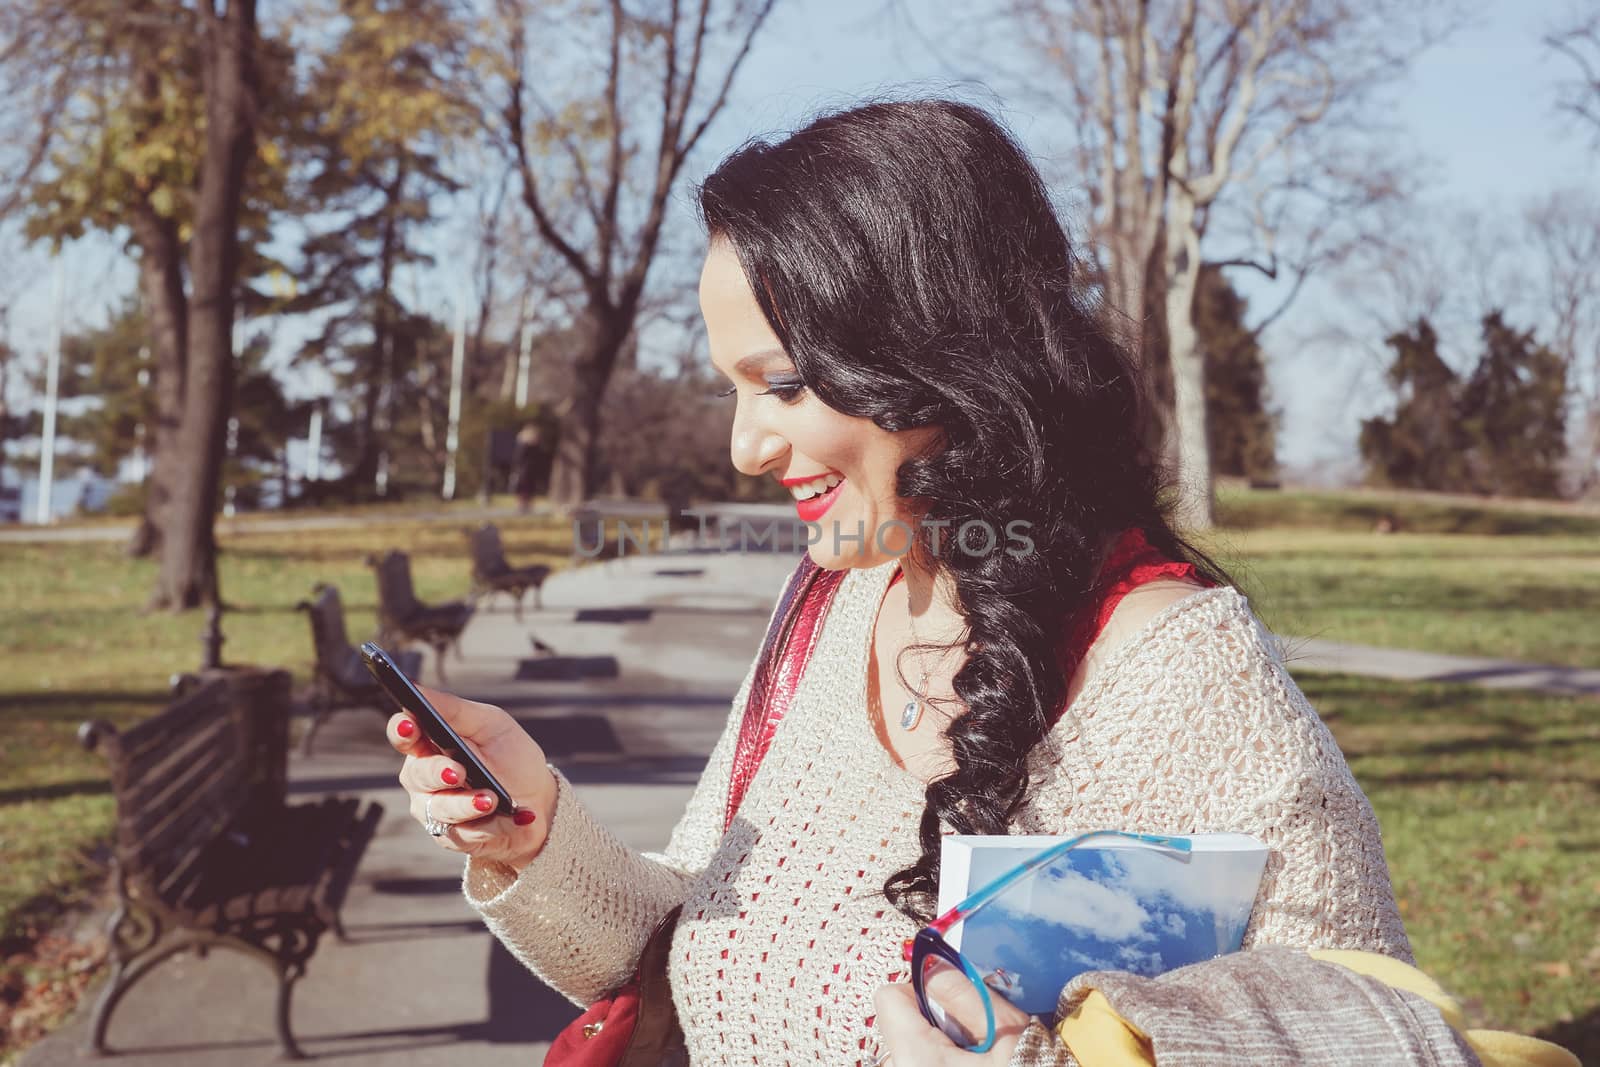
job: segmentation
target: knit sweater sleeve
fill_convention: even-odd
[[[1379,952],[1411,963],[1411,950],[1396,907],[1376,817],[1331,734],[1287,673],[1278,644],[1231,589],[1201,594],[1176,605],[1116,658],[1106,684],[1042,745],[1033,766],[1063,758],[1068,743],[1079,744],[1093,773],[1065,787],[1076,801],[1068,811],[1075,830],[1113,827],[1150,832],[1240,831],[1265,841],[1271,851],[1242,947],[1272,944],[1303,948],[1346,948]],[[1067,1051],[1034,1036],[1018,1048],[1010,1067],[1070,1064]],[[1047,825],[1049,811],[1040,811],[1026,832],[1061,833]]]
[[[1279,644],[1253,615],[1244,597],[1227,589],[1198,594],[1170,608],[1107,668],[1109,684],[1096,691],[1092,708],[1076,709],[1094,778],[1080,795],[1094,819],[1165,832],[1233,831],[1260,837],[1271,850],[1244,943],[1375,951],[1411,962],[1410,949],[1396,907],[1376,816],[1329,731],[1287,672]]]
[[[505,864],[468,859],[463,876],[464,896],[508,950],[545,983],[575,1003],[585,1006],[628,979],[658,921],[685,898],[689,882],[707,866],[721,839],[733,757],[743,713],[757,664],[753,660],[731,706],[728,722],[663,853],[638,853],[627,847],[586,809],[565,775],[552,766],[559,787],[546,843],[520,873]]]

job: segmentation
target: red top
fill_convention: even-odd
[[[1068,634],[1061,647],[1062,662],[1070,670],[1074,669],[1101,633],[1121,600],[1136,587],[1149,582],[1166,579],[1188,580],[1210,588],[1215,584],[1199,574],[1194,564],[1172,560],[1152,546],[1141,529],[1131,528],[1123,532],[1104,563],[1096,591],[1096,607],[1092,614],[1084,613],[1080,622],[1068,627]],[[904,570],[898,570],[890,582],[891,586],[903,578]]]
[[[1073,668],[1102,632],[1120,601],[1135,588],[1146,583],[1166,579],[1191,581],[1210,588],[1215,584],[1199,574],[1193,563],[1173,561],[1151,545],[1142,530],[1134,528],[1124,531],[1104,563],[1096,588],[1097,606],[1092,616],[1086,615],[1073,629],[1061,648],[1065,659]]]

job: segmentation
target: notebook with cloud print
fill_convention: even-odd
[[[1063,986],[1081,972],[1112,969],[1150,976],[1240,949],[1269,851],[1259,839],[1238,833],[1186,834],[1192,850],[1181,853],[1125,839],[1107,838],[1080,846],[1006,892],[945,936],[976,967],[989,986],[1029,1013],[1050,1016]],[[943,838],[938,912],[943,913],[995,879],[1066,838],[1055,837],[950,835]]]

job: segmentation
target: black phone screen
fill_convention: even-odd
[[[466,770],[466,788],[487,789],[495,794],[499,803],[497,814],[511,814],[515,806],[509,794],[487,769],[475,753],[396,665],[382,648],[371,642],[365,642],[360,649],[364,663],[379,685],[396,705],[416,718],[425,736],[441,753],[463,764]]]

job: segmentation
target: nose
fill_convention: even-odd
[[[788,447],[783,437],[748,410],[744,403],[740,403],[733,424],[730,446],[731,461],[736,469],[749,476],[758,476],[768,471],[781,459]]]

